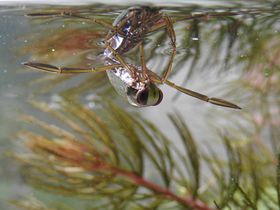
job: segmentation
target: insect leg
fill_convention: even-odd
[[[167,28],[166,27],[170,40],[171,40],[172,50],[171,56],[169,60],[168,65],[166,69],[163,74],[162,79],[163,84],[166,81],[172,70],[172,66],[174,58],[176,54],[176,37],[174,29],[172,23],[171,19],[167,16],[165,16],[163,17],[166,24]]]
[[[142,41],[139,46],[140,52],[141,65],[142,69],[144,75],[148,75],[148,70],[146,65],[145,56],[144,49],[144,45],[143,41]]]
[[[165,24],[171,43],[172,47],[172,51],[171,56],[168,63],[167,68],[165,69],[161,78],[157,75],[153,74],[152,77],[156,77],[157,80],[160,79],[161,83],[165,83],[172,70],[172,66],[174,58],[176,54],[176,37],[175,32],[173,28],[172,21],[167,15],[166,15],[161,18],[164,20]],[[144,54],[144,50],[143,41],[140,45],[140,55],[143,72],[147,74],[148,73],[150,77],[151,76],[151,72],[150,71],[149,73],[145,63]]]
[[[211,103],[215,105],[231,108],[236,109],[241,109],[240,107],[234,104],[223,99],[215,98],[211,98],[207,96],[189,89],[184,88],[175,84],[172,82],[168,80],[165,80],[164,84],[165,84],[183,93],[201,100],[207,102]],[[158,75],[153,72],[149,71],[149,77],[152,81],[153,82],[158,84],[162,84],[162,79]]]
[[[115,58],[120,62],[121,66],[122,66],[128,70],[133,73],[135,73],[135,69],[133,68],[128,64],[127,64],[120,54],[108,44],[107,45],[107,46],[112,53]]]
[[[174,88],[183,93],[191,96],[206,102],[212,103],[212,104],[225,107],[237,109],[241,109],[240,107],[232,103],[222,99],[216,98],[210,98],[207,96],[197,92],[178,86],[177,85],[173,83],[168,80],[166,80],[165,83],[166,84],[171,87]]]
[[[100,67],[94,68],[81,68],[63,67],[58,67],[53,65],[41,63],[31,62],[26,62],[22,64],[29,67],[40,70],[45,71],[62,74],[69,74],[84,73],[95,72],[99,72],[108,70],[122,66],[119,64],[111,65]]]

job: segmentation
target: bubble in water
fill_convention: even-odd
[[[169,48],[164,50],[163,49],[163,54],[166,55],[171,55],[173,51],[173,49]]]
[[[96,107],[96,103],[92,102],[89,102],[87,105],[88,107],[92,109]]]
[[[48,104],[49,108],[52,109],[56,109],[56,110],[61,108],[60,102],[61,104],[62,99],[59,95],[55,94],[50,97],[50,102]]]

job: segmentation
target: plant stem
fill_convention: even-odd
[[[116,167],[101,160],[99,161],[94,160],[96,161],[92,162],[88,163],[90,164],[85,164],[83,167],[91,171],[105,171],[109,172],[118,176],[122,176],[128,179],[132,182],[138,185],[146,188],[157,193],[162,195],[167,198],[174,200],[184,205],[185,206],[190,207],[197,210],[213,210],[216,208],[211,208],[206,204],[200,200],[196,199],[191,196],[187,197],[182,197],[177,195],[168,189],[158,185],[152,182],[147,180],[131,171]],[[82,157],[77,154],[75,156],[75,160],[72,159],[71,162],[81,166],[81,164],[87,162],[85,161],[86,157]]]
[[[149,181],[140,176],[139,176],[134,173],[133,172],[114,167],[109,167],[111,168],[108,168],[111,172],[117,175],[123,176],[129,179],[133,182],[137,184],[160,194],[170,199],[175,200],[186,206],[191,207],[194,209],[201,210],[214,210],[206,205],[206,204],[199,200],[191,197],[184,198],[177,195],[168,189],[155,184],[155,183]]]

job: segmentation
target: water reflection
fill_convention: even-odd
[[[124,143],[117,146],[123,150],[111,152],[113,148],[94,142],[94,148],[100,149],[101,156],[110,159],[109,163],[134,172],[161,186],[168,188],[178,196],[196,196],[210,207],[225,208],[229,206],[235,209],[254,208],[274,209],[278,205],[276,176],[279,148],[278,139],[280,135],[278,130],[280,121],[279,106],[279,70],[278,66],[279,40],[278,6],[247,7],[239,5],[235,8],[208,8],[204,7],[162,8],[173,20],[184,18],[188,19],[174,24],[177,40],[177,50],[171,79],[184,86],[207,94],[229,99],[241,105],[243,110],[239,112],[208,105],[182,95],[176,95],[175,91],[163,88],[166,97],[160,106],[142,109],[135,109],[127,105],[115,94],[103,73],[72,76],[51,75],[28,70],[20,66],[21,61],[32,60],[54,64],[60,66],[82,66],[103,65],[102,60],[96,59],[102,51],[100,44],[108,32],[104,28],[71,18],[23,18],[23,13],[56,11],[62,8],[42,8],[10,13],[2,13],[2,23],[4,30],[1,34],[1,54],[14,62],[3,63],[3,73],[10,76],[1,76],[1,113],[6,113],[3,119],[19,116],[19,107],[33,117],[31,121],[44,129],[23,125],[28,128],[27,143],[37,158],[51,162],[53,157],[56,163],[64,165],[59,168],[53,163],[48,163],[47,170],[40,170],[41,165],[28,160],[24,163],[28,168],[25,178],[34,186],[48,191],[36,191],[35,197],[51,208],[61,209],[47,199],[68,204],[78,203],[82,206],[95,205],[84,200],[82,196],[69,199],[58,197],[53,188],[59,179],[65,186],[69,195],[80,195],[74,190],[85,189],[83,179],[93,174],[84,163],[82,177],[71,177],[64,182],[60,178],[63,167],[73,167],[73,162],[62,161],[58,162],[56,158],[64,158],[70,152],[51,144],[65,144],[57,139],[70,140],[69,136],[51,136],[50,132],[42,131],[52,124],[74,135],[84,145],[89,148],[85,137],[100,135],[104,138],[94,123],[105,123],[113,134],[113,139],[124,139]],[[118,189],[124,193],[110,205],[111,209],[137,208],[142,209],[154,207],[180,209],[181,200],[162,197],[153,197],[153,193],[135,191],[135,182],[127,183],[117,179],[112,190]],[[170,55],[170,42],[164,28],[146,37],[145,46],[148,67],[160,74],[165,67]],[[114,20],[123,8],[99,6],[79,7],[70,8],[85,15],[99,18],[110,23]],[[34,102],[45,101],[45,108],[40,107],[45,113],[47,108],[56,113],[55,118],[37,111],[34,107],[26,105],[26,100]],[[140,115],[148,121],[142,128],[135,129],[128,113],[121,110],[140,112],[131,116],[140,119]],[[112,178],[105,176],[94,182],[98,188],[110,195],[110,189],[105,181]],[[127,60],[139,63],[139,52],[135,50],[126,55]],[[4,123],[11,133],[18,129],[14,121],[10,119]],[[118,111],[107,107],[103,102],[109,100],[123,108]],[[117,113],[121,113],[122,120],[126,122],[118,132]],[[15,27],[8,29],[11,22],[23,25],[23,32],[17,31]],[[3,139],[9,139],[7,131],[2,131],[1,145],[7,144]],[[132,141],[135,136],[128,136],[133,134],[140,132],[136,145]],[[101,114],[93,120],[85,120],[94,113]],[[80,186],[74,189],[67,187],[72,182]],[[11,172],[6,168],[2,175],[6,177]],[[174,113],[175,108],[179,114],[168,117],[167,113]],[[174,145],[179,145],[179,151],[175,150],[169,151]],[[119,164],[131,160],[137,161],[131,164]],[[46,124],[37,123],[36,118],[42,119]],[[68,122],[75,131],[65,128]],[[89,186],[87,193],[91,194],[94,187]],[[66,193],[59,186],[59,194]],[[10,44],[16,37],[17,45]],[[88,127],[84,133],[79,127]],[[148,203],[147,197],[155,199]],[[53,139],[48,149],[49,142],[44,141]],[[139,184],[145,189],[152,189]],[[117,124],[111,126],[112,121]],[[179,157],[172,156],[179,153]],[[8,18],[13,21],[4,21]],[[14,94],[18,96],[11,99]],[[20,69],[19,73],[14,69]],[[49,152],[55,153],[50,156]]]

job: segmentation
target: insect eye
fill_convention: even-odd
[[[138,103],[142,105],[147,105],[149,95],[149,91],[148,88],[146,88],[142,90],[137,94],[137,99],[136,97],[137,103]]]
[[[144,106],[155,106],[159,104],[162,101],[163,97],[162,91],[157,87],[153,84],[150,84],[150,86],[138,92],[136,96],[136,102],[141,105]]]
[[[161,90],[159,89],[158,88],[159,92],[157,93],[159,93],[157,102],[153,105],[155,106],[161,103],[161,102],[163,98],[163,94]]]

